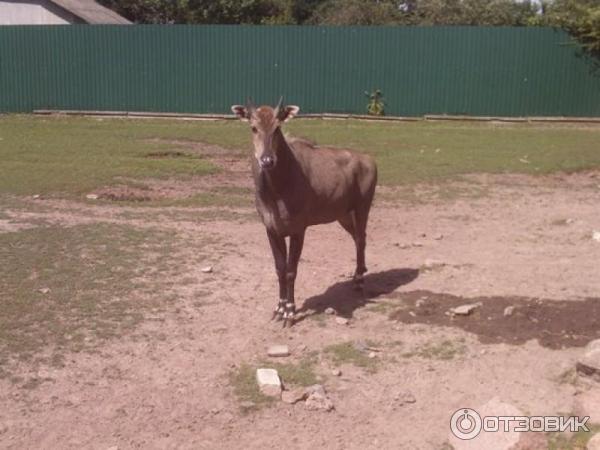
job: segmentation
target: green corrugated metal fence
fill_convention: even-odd
[[[381,89],[386,97],[388,115],[457,114],[515,116],[600,116],[600,64],[585,56],[563,31],[547,28],[411,27],[309,27],[193,26],[105,26],[72,25],[68,26],[0,26],[0,111],[24,112],[41,109],[107,110],[200,113],[225,113],[232,103],[241,103],[250,95],[258,102],[274,103],[282,93],[288,102],[298,104],[304,112],[366,113],[365,90]]]

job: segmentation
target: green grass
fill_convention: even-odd
[[[290,362],[283,362],[263,361],[255,365],[245,363],[231,371],[229,375],[229,381],[237,398],[240,403],[247,402],[252,402],[253,406],[242,409],[256,409],[273,404],[275,399],[261,393],[256,380],[256,369],[260,367],[276,369],[285,388],[301,386],[306,387],[319,383],[315,371],[316,359],[316,355],[309,355],[296,363]]]
[[[82,350],[108,338],[119,336],[142,320],[146,308],[159,306],[169,299],[169,293],[163,291],[159,299],[157,275],[171,273],[175,268],[170,257],[175,248],[174,237],[157,231],[143,230],[121,225],[93,224],[69,227],[47,226],[0,234],[0,349],[0,371],[2,371],[2,360],[11,357],[26,359],[37,357],[48,350],[57,357],[64,351]]]
[[[405,353],[401,356],[408,358],[416,356],[427,359],[445,360],[445,361],[454,359],[454,358],[462,355],[466,352],[466,348],[464,344],[461,340],[457,342],[450,340],[444,340],[440,342],[429,342],[423,345],[419,346],[413,351]]]
[[[80,195],[98,187],[115,183],[117,178],[140,179],[203,175],[216,170],[210,161],[192,152],[184,145],[168,141],[183,140],[219,145],[236,154],[248,152],[250,135],[247,125],[236,121],[209,122],[164,120],[101,119],[78,117],[44,117],[20,115],[0,116],[0,193],[54,195],[59,196]],[[470,173],[502,173],[506,172],[544,174],[559,171],[575,171],[600,167],[600,127],[519,124],[498,126],[488,123],[433,123],[429,122],[389,123],[357,121],[296,120],[285,126],[288,132],[316,140],[320,144],[352,148],[370,153],[378,160],[381,183],[393,185],[409,185],[419,182],[432,183]],[[148,153],[172,152],[169,157],[147,158]]]
[[[251,402],[252,406],[248,407],[243,407],[243,410],[256,409],[273,404],[275,400],[275,398],[267,396],[261,393],[256,380],[256,367],[245,363],[230,372],[229,377],[229,381],[235,395],[240,403]]]
[[[378,370],[378,361],[374,358],[369,358],[366,352],[357,349],[353,342],[344,342],[342,343],[330,345],[324,348],[324,352],[335,364],[351,364],[366,369],[367,371],[374,372]]]

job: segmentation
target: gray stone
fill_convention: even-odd
[[[331,307],[327,307],[324,312],[329,315],[335,315],[336,313],[335,309]]]
[[[208,266],[201,268],[201,272],[206,273],[212,273],[213,271],[213,270],[212,266]]]
[[[312,410],[330,411],[334,409],[333,402],[329,398],[326,393],[322,385],[313,385],[306,389],[308,395],[306,399],[305,406],[307,409]]]
[[[290,404],[294,404],[300,401],[306,400],[309,394],[305,389],[294,389],[292,390],[287,390],[282,392],[281,398],[284,403]]]
[[[332,373],[333,376],[338,376],[338,377],[342,375],[342,373],[340,369],[333,369],[331,373]]]
[[[411,404],[416,402],[416,399],[412,393],[408,391],[398,392],[394,397],[394,402],[400,406],[407,404]]]
[[[585,346],[586,351],[590,351],[598,349],[600,349],[600,339],[596,339],[596,340],[591,341]]]
[[[434,259],[426,259],[424,262],[423,267],[428,269],[432,269],[444,267],[446,264],[442,261]]]
[[[462,305],[450,309],[450,312],[455,315],[469,315],[476,309],[482,305],[482,304],[478,302],[478,303]]]
[[[418,299],[415,304],[416,307],[418,308],[424,305],[425,304],[425,300],[423,299]]]
[[[92,200],[97,200],[99,198],[97,194],[87,194],[86,197],[87,199]]]
[[[584,355],[577,361],[576,366],[577,371],[582,374],[588,376],[595,378],[600,380],[600,348],[596,347],[590,348],[586,347],[586,351]]]
[[[51,291],[50,288],[45,287],[43,288],[38,289],[38,293],[39,292],[43,294],[47,294]]]
[[[442,240],[444,236],[442,235],[444,234],[439,233],[435,235],[432,237],[436,240]]]
[[[512,306],[507,306],[504,310],[503,315],[506,317],[512,316],[514,312],[515,308],[515,307],[511,305]]]
[[[286,357],[290,355],[290,353],[289,349],[287,345],[274,345],[270,346],[267,352],[268,356],[273,357]]]
[[[275,397],[281,394],[282,387],[280,379],[276,370],[268,368],[259,368],[256,372],[256,377],[258,385],[260,390],[264,395],[271,396]]]
[[[345,318],[341,317],[336,317],[335,320],[337,324],[342,325],[347,325],[349,322],[349,320]]]

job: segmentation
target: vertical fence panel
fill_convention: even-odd
[[[335,112],[366,113],[365,92],[381,88],[387,101],[387,113],[391,115],[456,114],[516,116],[600,116],[600,62],[585,55],[564,32],[550,28],[416,27],[304,27],[200,26],[105,26],[69,25],[65,26],[0,26],[0,111],[25,112],[37,109],[113,110],[122,111],[161,111],[191,113],[226,113],[232,103],[240,103],[251,95],[257,102],[274,103],[282,93],[288,101],[299,104],[304,112]]]

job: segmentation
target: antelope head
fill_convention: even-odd
[[[236,116],[243,121],[248,122],[251,128],[254,148],[254,155],[261,170],[268,170],[272,169],[277,165],[278,155],[278,142],[274,137],[280,129],[281,124],[290,120],[298,113],[300,107],[292,105],[283,106],[283,96],[276,107],[264,106],[256,107],[250,99],[245,106],[239,105],[234,105],[230,108]]]

